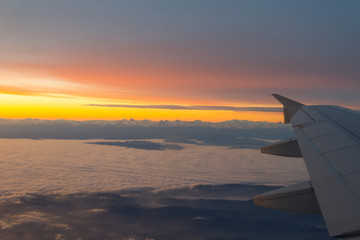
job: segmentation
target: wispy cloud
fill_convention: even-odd
[[[0,70],[1,77],[0,79],[2,80],[0,84],[1,87],[12,87],[29,89],[36,90],[46,90],[63,89],[86,88],[90,88],[83,84],[71,82],[59,79],[46,78],[42,76],[38,76],[33,74],[31,75],[12,71],[8,71]]]
[[[100,104],[89,104],[85,106],[105,107],[124,108],[134,108],[155,109],[180,110],[208,110],[229,111],[249,111],[270,112],[282,112],[283,110],[282,108],[278,107],[242,107],[224,106],[220,106],[192,105],[188,106],[184,105],[127,105],[119,104],[121,105],[113,104],[108,104],[104,105]]]

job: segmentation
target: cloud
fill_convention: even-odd
[[[290,137],[293,133],[290,126],[281,123],[263,122],[258,122],[235,120],[214,123],[201,121],[158,121],[125,119],[117,121],[85,121],[51,120],[25,119],[20,120],[0,119],[0,138],[7,138],[53,139],[101,139],[124,140],[157,139],[165,139],[170,143],[177,143],[200,144],[219,146],[256,148],[262,145],[267,144],[261,139],[280,139]],[[130,147],[135,147],[133,143],[121,143]],[[162,148],[167,146],[159,146]]]
[[[24,119],[8,119],[0,118],[0,127],[4,126],[8,127],[12,126],[37,127],[53,127],[55,131],[57,127],[78,127],[82,126],[91,127],[89,126],[96,127],[150,127],[148,128],[157,127],[199,127],[219,129],[225,129],[229,128],[238,129],[281,129],[283,128],[290,129],[286,124],[262,121],[232,120],[220,122],[208,122],[199,120],[193,121],[182,121],[178,120],[174,121],[165,120],[161,121],[141,120],[125,119],[114,121],[99,120],[77,121],[59,119],[59,120]],[[1,130],[0,133],[1,136]]]
[[[171,150],[181,150],[185,148],[180,145],[172,144],[164,144],[148,141],[126,141],[124,142],[88,142],[88,144],[106,145],[111,146],[120,146],[130,148],[140,149],[147,150],[163,150],[163,151],[168,149]]]
[[[275,156],[261,154],[257,147],[270,143],[251,139],[239,140],[232,136],[226,137],[223,132],[216,133],[205,128],[202,134],[196,129],[188,130],[186,134],[192,133],[199,134],[198,138],[204,140],[198,144],[181,143],[183,139],[170,140],[166,142],[160,139],[155,139],[150,141],[164,145],[177,141],[176,145],[182,146],[183,150],[160,150],[154,151],[123,147],[85,144],[89,142],[100,142],[99,139],[90,141],[60,140],[0,139],[2,149],[1,153],[4,184],[0,185],[0,200],[35,193],[72,193],[80,191],[117,191],[123,189],[139,187],[144,188],[166,188],[170,186],[179,186],[200,184],[225,183],[254,183],[287,185],[308,179],[308,175],[303,159],[297,159],[290,161],[286,158],[279,158]],[[195,192],[199,195],[203,190],[199,188]],[[230,129],[227,134],[234,134],[234,129]],[[220,190],[214,190],[213,194],[220,193]],[[211,141],[211,137],[219,139]],[[221,190],[224,197],[224,187]],[[141,131],[147,131],[143,127]],[[95,209],[101,209],[100,205]]]
[[[6,222],[10,219],[11,227],[0,229],[1,240],[29,239],[113,239],[136,240],[167,240],[196,239],[213,240],[217,239],[226,240],[294,239],[295,240],[306,239],[329,240],[328,234],[321,215],[298,214],[275,211],[258,207],[243,198],[278,188],[274,186],[231,184],[229,185],[203,185],[158,191],[140,190],[136,192],[107,192],[93,193],[87,192],[63,195],[59,194],[35,195],[24,198],[20,198],[18,202],[0,202],[0,210],[7,213],[0,216],[0,223]],[[36,211],[29,211],[29,209],[36,209]]]
[[[271,112],[282,112],[283,110],[282,108],[278,107],[244,107],[222,106],[208,106],[192,105],[188,106],[182,105],[132,105],[112,104],[108,104],[104,105],[100,104],[89,104],[85,106],[105,107],[126,108],[138,108],[151,109],[184,110],[209,110],[230,111],[250,111]]]
[[[56,223],[56,217],[40,212],[36,211],[28,211],[30,212],[25,212],[18,215],[12,215],[9,219],[9,217],[5,220],[0,220],[0,225],[1,223],[0,229],[3,230],[9,229],[19,225],[30,223],[41,224],[51,227],[69,229],[69,226],[66,224],[62,224]]]

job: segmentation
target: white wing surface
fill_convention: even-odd
[[[274,94],[274,97],[284,104],[284,113],[285,121],[289,120],[293,127],[298,147],[304,160],[311,180],[310,184],[314,194],[324,218],[330,235],[336,237],[345,237],[351,239],[360,239],[360,114],[359,112],[336,106],[319,105],[315,106],[306,106],[281,96]],[[262,201],[264,196],[256,196],[255,201],[258,205],[267,206]],[[289,155],[285,150],[283,156]],[[297,204],[301,204],[301,200]],[[291,139],[292,143],[295,141]]]

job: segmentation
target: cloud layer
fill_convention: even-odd
[[[279,212],[265,209],[254,206],[252,202],[241,200],[241,198],[271,190],[277,187],[255,186],[232,184],[233,185],[205,186],[196,186],[192,188],[181,188],[155,192],[148,189],[118,192],[80,193],[65,195],[36,195],[20,198],[15,202],[9,201],[0,203],[0,209],[2,213],[0,220],[0,236],[4,240],[30,239],[100,239],[151,240],[186,240],[230,240],[295,239],[329,240],[323,220],[320,215],[309,215]],[[238,197],[231,200],[226,198],[228,195]]]
[[[234,120],[216,123],[200,121],[157,121],[143,120],[139,121],[135,120],[105,121],[88,121],[48,120],[26,119],[20,120],[0,119],[0,137],[5,138],[58,139],[167,139],[167,141],[180,142],[186,143],[190,140],[196,140],[209,145],[236,146],[241,146],[249,139],[257,138],[264,139],[279,139],[287,137],[293,134],[290,126],[281,123],[263,122],[258,122]]]
[[[0,143],[3,149],[0,153],[0,167],[3,171],[0,177],[0,199],[36,193],[44,194],[55,193],[71,193],[85,191],[115,191],[127,188],[145,187],[162,188],[200,184],[253,183],[276,185],[287,185],[308,179],[306,168],[302,159],[287,159],[269,155],[261,154],[258,148],[269,143],[269,141],[244,138],[237,139],[232,137],[219,136],[218,140],[208,140],[205,136],[202,141],[191,139],[170,139],[166,141],[161,139],[141,140],[118,140],[114,141],[104,140],[41,140],[19,139],[0,139]],[[211,132],[211,136],[218,137]]]

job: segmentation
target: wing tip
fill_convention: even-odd
[[[298,109],[306,105],[303,104],[278,94],[272,94],[272,96],[276,99],[282,104],[283,104],[284,114],[284,122],[286,123],[290,123],[291,119],[292,116],[296,113]]]
[[[281,103],[284,105],[290,105],[305,106],[304,104],[298,102],[283,96],[279,94],[270,94]]]

